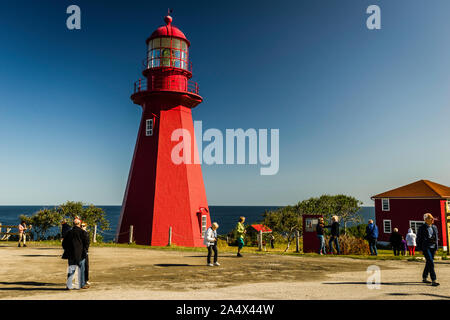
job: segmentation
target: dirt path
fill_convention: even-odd
[[[450,299],[450,262],[444,261],[437,262],[437,273],[442,286],[435,288],[420,283],[424,262],[392,261],[374,261],[345,258],[287,256],[273,255],[247,255],[243,258],[238,258],[231,254],[224,254],[220,256],[221,267],[206,267],[205,254],[198,252],[185,252],[124,248],[93,247],[90,251],[91,279],[92,286],[89,290],[65,291],[65,284],[67,261],[61,259],[62,250],[58,248],[29,247],[21,248],[0,245],[0,299],[183,299],[364,299]],[[381,268],[381,290],[371,290],[367,289],[367,267],[374,264]]]

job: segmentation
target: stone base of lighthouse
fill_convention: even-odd
[[[192,159],[198,153],[195,138],[191,107],[201,102],[201,98],[195,102],[195,95],[167,93],[149,93],[136,96],[132,99],[143,107],[143,114],[120,217],[117,235],[118,243],[128,243],[130,226],[133,225],[133,239],[137,244],[157,246],[166,246],[169,242],[169,229],[173,230],[171,241],[173,245],[194,247],[203,246],[203,235],[205,228],[211,224],[210,216],[200,164],[173,163],[172,154],[173,148],[179,144],[181,139],[173,142],[171,138],[174,131],[178,129],[186,130],[191,137],[190,148]],[[146,123],[147,119],[154,119],[153,131],[150,137],[146,131]]]

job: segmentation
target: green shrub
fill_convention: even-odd
[[[346,255],[365,255],[369,253],[370,252],[368,244],[364,239],[353,236],[346,234],[348,235],[343,235],[339,237],[339,243],[341,254]],[[330,237],[326,235],[326,244],[328,247],[328,244]]]

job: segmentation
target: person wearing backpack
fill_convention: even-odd
[[[377,251],[377,247],[378,229],[376,225],[377,224],[374,224],[372,219],[370,219],[366,228],[366,237],[365,237],[368,242],[370,251],[370,254],[373,255],[377,256],[378,252]]]

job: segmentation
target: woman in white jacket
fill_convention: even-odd
[[[217,260],[218,260],[217,241],[217,230],[219,226],[215,221],[210,228],[208,228],[205,234],[204,240],[204,244],[206,245],[208,249],[207,264],[209,266],[218,266],[220,265]],[[214,252],[214,264],[211,263],[211,257],[213,250]]]
[[[415,255],[416,239],[416,235],[412,230],[411,228],[408,229],[408,233],[406,236],[406,240],[410,256],[414,256]]]

